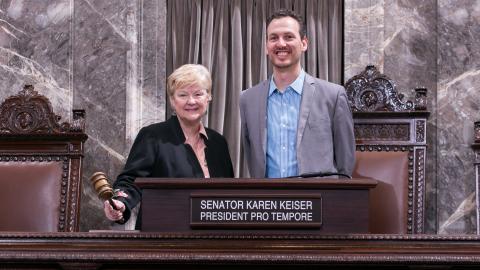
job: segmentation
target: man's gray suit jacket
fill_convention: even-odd
[[[296,146],[299,174],[322,172],[336,172],[351,175],[353,170],[355,158],[355,144],[352,115],[347,99],[346,92],[342,86],[318,79],[306,74],[302,94],[297,132]],[[245,156],[251,177],[256,178],[264,178],[266,169],[267,119],[267,99],[270,80],[266,80],[253,87],[241,92],[240,103],[242,138]]]

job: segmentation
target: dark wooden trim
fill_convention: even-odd
[[[167,178],[163,179],[159,178],[154,179],[150,178],[138,178],[135,183],[141,188],[183,189],[194,189],[198,188],[205,189],[222,189],[226,188],[243,189],[269,189],[273,188],[278,189],[307,188],[317,188],[320,186],[324,189],[343,189],[360,188],[367,189],[375,187],[377,184],[377,180],[367,179],[362,179],[358,178],[354,179],[336,179],[324,178],[320,179],[316,178],[300,179],[293,178],[285,179],[248,179],[226,178],[196,179],[171,179]]]
[[[0,235],[0,262],[4,265],[26,264],[55,263],[66,265],[73,263],[78,267],[84,265],[109,266],[125,264],[138,268],[147,264],[169,264],[171,268],[185,269],[190,265],[200,264],[204,266],[248,266],[254,269],[262,269],[268,265],[301,268],[308,268],[314,266],[341,266],[353,269],[370,265],[381,266],[471,266],[480,264],[480,237],[471,235],[453,236],[427,235],[322,235],[302,236],[274,235],[270,236],[250,235],[221,235],[215,236],[169,235],[138,233],[74,233],[36,234],[4,233]]]
[[[401,118],[399,119],[410,118],[428,118],[431,112],[427,111],[415,111],[401,112],[379,111],[375,111],[373,112],[353,112],[353,118],[358,119],[368,119],[372,118],[389,119],[394,119]]]
[[[480,149],[480,143],[474,143],[473,145],[472,143],[472,148],[475,149]]]

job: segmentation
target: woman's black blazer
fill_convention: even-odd
[[[185,143],[185,137],[176,116],[172,116],[167,121],[150,125],[141,129],[136,138],[129,154],[127,161],[123,170],[116,180],[113,187],[115,189],[119,189],[127,193],[128,198],[118,198],[127,205],[124,214],[124,221],[128,220],[130,216],[130,210],[141,200],[141,190],[134,184],[135,178],[140,177],[171,178],[205,178],[199,162],[191,146]],[[210,175],[210,177],[215,178],[224,177],[229,178],[234,177],[233,169],[227,143],[224,137],[212,129],[205,128],[208,137],[205,141],[205,156]]]

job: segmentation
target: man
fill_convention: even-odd
[[[267,80],[244,91],[240,99],[240,106],[242,125],[242,137],[244,149],[251,177],[258,178],[279,178],[308,173],[337,173],[351,175],[353,170],[355,145],[353,130],[353,120],[344,87],[310,76],[303,71],[300,62],[301,54],[307,50],[308,44],[305,27],[300,16],[289,10],[278,10],[267,21],[267,33],[266,50],[273,67],[273,76]]]

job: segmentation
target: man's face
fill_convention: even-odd
[[[288,17],[282,17],[271,21],[267,29],[267,38],[266,49],[270,60],[275,68],[280,69],[287,69],[293,66],[300,65],[300,59],[302,52],[307,51],[307,41],[306,36],[302,39],[299,33],[300,27],[299,23],[294,18]]]

